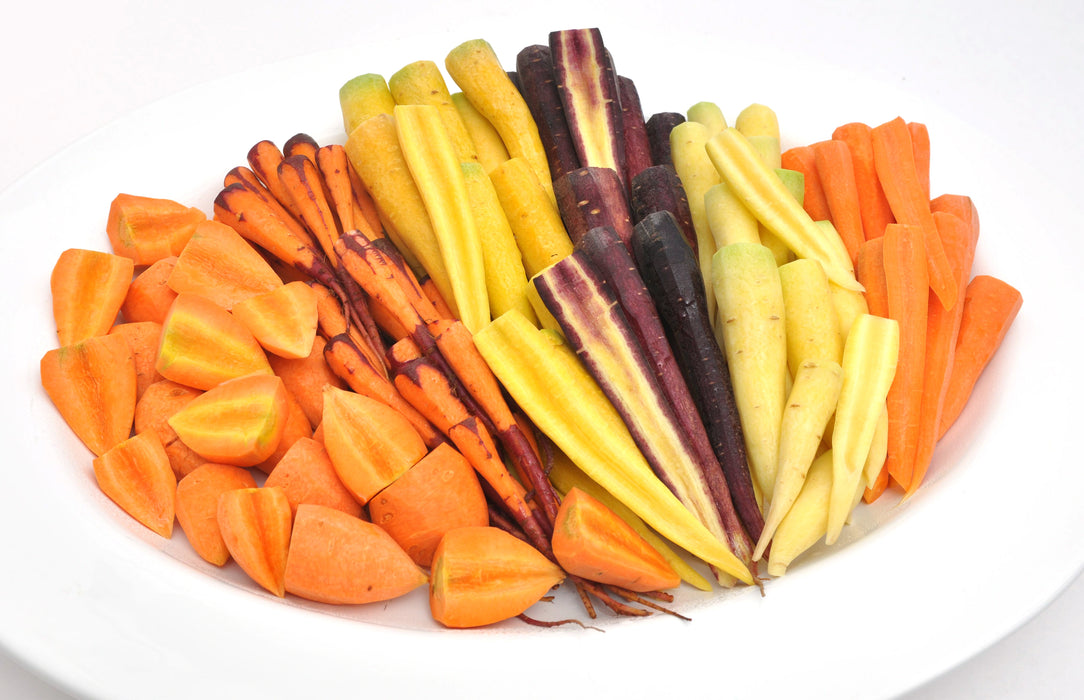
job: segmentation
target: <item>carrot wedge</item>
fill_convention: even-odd
[[[925,237],[921,228],[902,224],[892,224],[886,228],[884,239],[884,260],[889,316],[899,323],[900,332],[897,372],[888,396],[889,444],[885,467],[892,478],[905,489],[911,486],[921,409],[928,309],[929,286],[926,275],[928,259],[924,249]]]
[[[940,427],[942,437],[958,418],[972,393],[976,382],[1000,346],[1022,305],[1022,295],[1018,290],[998,278],[987,275],[978,275],[969,282],[964,299],[964,308],[955,353],[955,359],[947,390]]]
[[[77,344],[48,351],[40,361],[40,374],[43,387],[62,417],[80,440],[96,455],[102,454],[129,437],[134,419],[137,385],[134,357],[124,335],[112,334],[91,338]]]
[[[172,535],[175,511],[176,478],[161,443],[153,432],[138,434],[121,442],[93,460],[93,468],[96,480],[103,492],[126,512],[142,524],[157,534],[168,539]]]
[[[52,271],[50,281],[54,317],[60,346],[72,345],[93,336],[105,334],[113,324],[127,294],[134,273],[134,264],[131,258],[98,251],[79,249],[67,249],[60,255]]]
[[[929,197],[924,188],[915,159],[911,133],[903,119],[898,117],[872,129],[872,143],[877,174],[891,207],[894,217],[898,223],[919,226],[923,234],[926,253],[929,285],[946,309],[951,309],[957,300],[957,285],[930,210]]]

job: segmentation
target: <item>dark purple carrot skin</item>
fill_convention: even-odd
[[[532,45],[521,50],[517,56],[517,69],[521,93],[536,123],[540,137],[546,152],[553,180],[580,167],[579,157],[576,152],[565,116],[564,107],[557,89],[550,47],[543,45]]]
[[[548,35],[556,84],[565,109],[565,117],[582,166],[614,167],[627,190],[624,176],[625,168],[624,142],[618,84],[611,57],[604,45],[600,31],[596,28],[553,31]],[[594,162],[587,145],[591,143],[601,143],[600,149],[610,153],[613,162]],[[588,118],[601,114],[604,125],[601,133],[588,125]],[[597,79],[577,87],[576,79],[597,74]]]
[[[723,471],[732,502],[732,511],[736,511],[745,534],[755,542],[763,528],[763,516],[756,500],[727,363],[715,337],[707,314],[704,287],[698,261],[687,244],[673,215],[663,211],[650,214],[634,228],[633,249],[638,268],[658,308],[659,316]]]
[[[670,132],[676,125],[685,121],[685,116],[677,112],[660,112],[654,114],[646,120],[646,129],[652,155],[653,165],[663,165],[672,166],[672,162],[670,142]]]
[[[651,146],[647,134],[646,125],[637,88],[633,80],[620,74],[617,78],[621,108],[625,158],[625,181],[630,187],[634,179],[642,170],[653,165]]]
[[[554,180],[553,185],[559,211],[569,235],[574,244],[593,228],[600,226],[612,227],[629,250],[633,225],[625,188],[617,173],[610,168],[583,167]]]
[[[614,230],[600,227],[591,230],[576,247],[599,272],[613,292],[629,323],[653,366],[660,388],[670,405],[689,450],[694,454],[712,494],[726,502],[731,499],[728,485],[687,382],[675,357],[655,304],[631,255],[620,242]]]
[[[282,150],[284,157],[289,157],[293,155],[300,154],[307,155],[310,151],[314,152],[319,149],[319,145],[314,138],[305,133],[297,133],[285,142]]]
[[[664,165],[654,165],[645,169],[633,178],[631,185],[630,208],[634,225],[650,214],[659,211],[670,211],[678,222],[685,239],[695,254],[698,248],[698,243],[684,186],[672,167]]]

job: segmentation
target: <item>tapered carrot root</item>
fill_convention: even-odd
[[[94,336],[104,335],[113,324],[128,292],[134,270],[134,264],[130,258],[92,250],[68,249],[60,255],[53,269],[50,280],[54,320],[60,346],[72,345]]]
[[[101,490],[131,516],[154,532],[166,538],[171,537],[174,523],[176,480],[161,443],[153,432],[138,434],[119,443],[94,459],[93,466],[95,477]]]
[[[971,395],[980,376],[995,354],[1016,317],[1022,305],[1022,294],[1012,286],[993,276],[979,274],[969,282],[964,299],[965,305],[955,352],[953,369],[950,375],[943,413],[940,424],[940,432],[942,437],[958,418]]]
[[[228,491],[256,487],[255,480],[249,471],[241,467],[205,462],[177,482],[175,507],[177,520],[192,547],[201,558],[217,566],[223,566],[229,559],[229,552],[224,541],[218,524],[217,513],[219,496]]]
[[[331,604],[363,604],[391,599],[403,595],[427,582],[427,576],[383,529],[369,522],[356,518],[330,507],[303,503],[298,507],[285,566],[284,577],[285,590],[294,595],[319,602]]]
[[[438,543],[445,533],[456,527],[489,525],[489,513],[484,493],[473,468],[461,454],[448,444],[443,444],[434,449],[395,481],[373,497],[368,504],[371,520],[387,531],[419,566],[430,567]]]
[[[673,588],[681,583],[680,577],[661,555],[627,524],[598,500],[578,488],[573,488],[564,497],[555,524],[552,544],[555,557],[566,572],[600,583],[618,586],[632,591],[643,592]]]
[[[450,628],[481,627],[520,615],[537,602],[566,577],[559,567],[530,545],[495,527],[464,527],[450,531],[442,539],[434,556],[431,574],[429,597],[431,613],[438,622]]]
[[[253,581],[276,596],[284,597],[286,560],[291,536],[292,513],[288,499],[281,488],[247,488],[223,492],[218,499],[217,519],[222,537],[232,558]]]
[[[80,343],[48,351],[40,361],[40,376],[43,387],[62,417],[79,439],[96,455],[101,455],[129,437],[133,424],[136,400],[137,382],[134,358],[127,341],[121,334],[92,337]]]

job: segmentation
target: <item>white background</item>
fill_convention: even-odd
[[[773,3],[651,2],[652,9],[639,9],[637,3],[565,3],[405,2],[374,9],[370,3],[249,1],[162,3],[103,0],[84,4],[40,2],[21,5],[17,20],[8,18],[0,50],[0,124],[6,146],[0,164],[0,190],[75,141],[132,110],[185,89],[248,68],[328,49],[350,47],[384,31],[407,37],[416,31],[449,30],[457,40],[472,38],[472,20],[497,17],[536,29],[540,38],[551,29],[607,25],[616,21],[648,27],[662,22],[688,25],[690,32],[709,32],[713,26],[739,26],[768,50],[775,46],[906,89],[986,131],[1013,139],[1037,172],[1078,180],[1082,157],[1079,117],[1084,111],[1084,53],[1079,37],[1084,26],[1084,11],[1076,1],[1026,3],[953,2],[828,2],[783,0]],[[1078,698],[1084,679],[1079,660],[1084,654],[1084,582],[1078,580],[1034,619],[982,654],[908,696],[915,698]],[[0,649],[0,696],[32,700],[65,697]],[[1079,222],[1066,222],[1066,235],[1079,236]],[[696,70],[674,79],[697,80]],[[221,116],[210,107],[207,124]],[[645,45],[650,50],[680,49]]]

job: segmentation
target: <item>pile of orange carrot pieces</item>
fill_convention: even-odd
[[[886,462],[876,482],[864,492],[864,501],[873,502],[893,484],[909,496],[924,482],[937,444],[960,415],[980,375],[1001,344],[1023,303],[1020,291],[997,277],[972,272],[979,231],[979,213],[969,196],[954,194],[930,195],[930,138],[926,125],[897,118],[876,126],[853,122],[839,126],[828,140],[789,149],[783,155],[783,165],[805,175],[805,210],[816,220],[832,221],[850,253],[859,282],[863,284],[869,313],[897,320],[901,329],[897,374],[887,400],[889,444]]]

